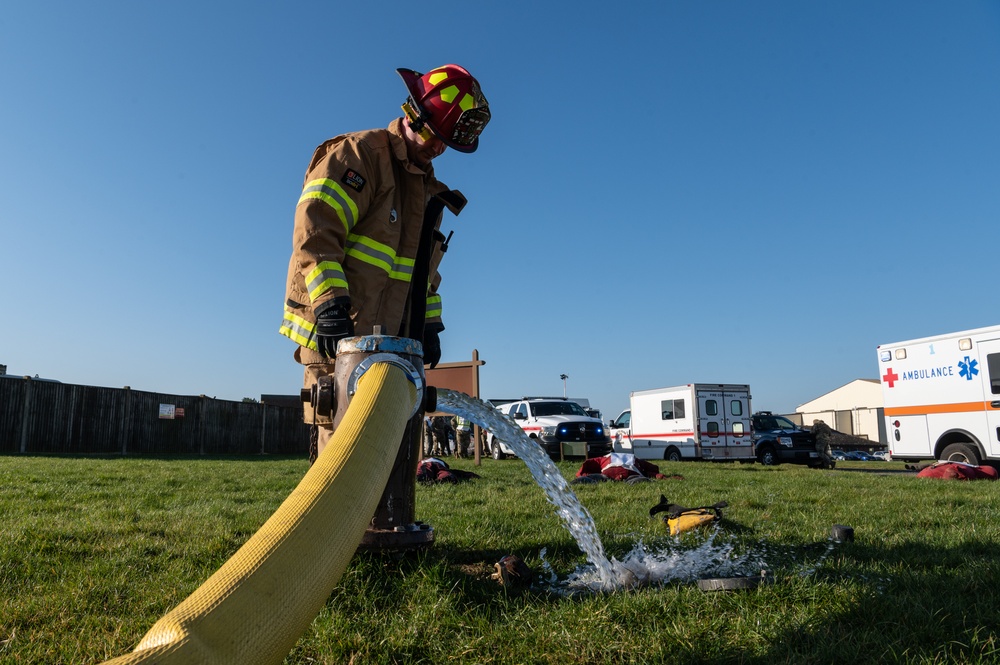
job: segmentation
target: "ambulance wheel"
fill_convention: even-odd
[[[677,448],[670,446],[666,451],[664,457],[665,461],[678,462],[682,461],[682,457],[680,452]]]
[[[500,447],[500,443],[494,438],[492,441],[491,450],[491,455],[494,460],[500,460],[504,458],[504,455]]]
[[[965,443],[955,443],[947,446],[944,450],[941,457],[945,460],[955,462],[961,462],[979,466],[981,463],[978,453],[974,447]]]

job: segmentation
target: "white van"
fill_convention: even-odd
[[[631,453],[641,459],[678,461],[692,459],[753,461],[755,456],[751,433],[750,387],[745,384],[698,384],[631,392],[630,407],[608,425],[615,452]]]

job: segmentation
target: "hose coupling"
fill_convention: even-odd
[[[386,363],[402,369],[411,383],[416,387],[417,397],[410,415],[411,418],[419,412],[424,402],[424,381],[421,372],[411,363],[400,356],[390,353],[375,353],[365,357],[354,369],[348,378],[347,389],[348,396],[353,397],[356,392],[358,380],[376,363]]]

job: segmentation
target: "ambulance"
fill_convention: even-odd
[[[698,384],[631,392],[630,407],[608,425],[614,452],[630,453],[641,459],[677,461],[683,460],[754,461],[755,455],[751,432],[750,387],[745,384]]]
[[[982,463],[1000,461],[1000,325],[877,346],[877,352],[883,397],[885,426],[892,459],[914,460],[931,459],[955,461],[978,465]]]

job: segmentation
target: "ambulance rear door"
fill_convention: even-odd
[[[697,398],[699,413],[699,433],[702,455],[705,459],[753,459],[753,451],[751,432],[750,394],[749,387],[721,385],[717,387],[697,386]]]

